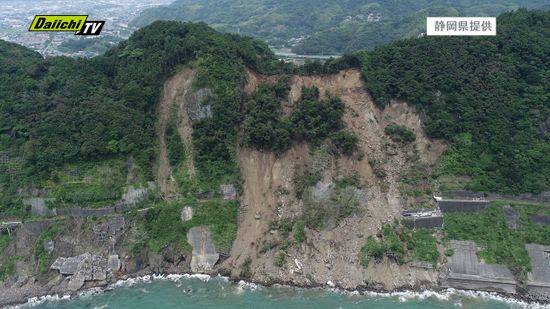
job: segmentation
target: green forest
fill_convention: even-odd
[[[522,192],[538,192],[550,189],[550,12],[519,10],[501,15],[497,20],[498,30],[497,36],[488,38],[478,37],[456,37],[436,38],[432,37],[404,40],[381,47],[369,53],[362,53],[362,72],[365,84],[377,104],[383,106],[393,98],[403,99],[426,114],[425,129],[430,136],[447,140],[452,144],[442,159],[436,175],[467,175],[472,179],[467,188],[473,190],[517,193]]]
[[[195,130],[195,160],[204,184],[212,188],[226,178],[238,179],[238,167],[233,159],[243,82],[244,65],[262,72],[277,62],[266,44],[231,34],[221,34],[203,24],[168,22],[157,22],[134,33],[130,39],[119,44],[104,55],[89,59],[61,57],[42,58],[39,54],[12,43],[0,41],[0,154],[2,158],[0,178],[1,212],[8,213],[21,208],[21,201],[16,192],[18,188],[43,187],[57,188],[67,178],[60,172],[72,163],[80,174],[86,174],[85,162],[96,162],[95,166],[106,160],[111,160],[129,155],[133,157],[144,179],[152,180],[152,168],[155,161],[157,108],[163,82],[183,65],[195,62],[199,69],[196,85],[210,87],[215,95],[211,101],[215,117],[192,123]],[[99,198],[97,189],[90,193]]]
[[[446,0],[408,0],[404,1],[386,0],[345,0],[334,2],[307,0],[296,1],[286,0],[275,1],[269,0],[176,0],[170,5],[151,8],[144,11],[130,25],[141,27],[151,23],[156,20],[203,21],[220,31],[229,32],[252,36],[265,41],[272,47],[290,47],[295,53],[316,54],[336,54],[373,48],[403,38],[417,37],[425,31],[425,17],[430,16],[496,16],[504,12],[519,8],[550,8],[549,2],[542,0],[505,0],[487,1],[465,0],[456,1]]]

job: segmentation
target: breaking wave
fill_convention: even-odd
[[[450,288],[438,291],[427,290],[423,291],[408,291],[386,292],[362,291],[357,290],[351,291],[331,287],[318,288],[317,289],[345,295],[351,297],[359,297],[363,296],[377,298],[393,298],[400,302],[432,300],[447,302],[457,307],[462,307],[464,301],[468,299],[480,299],[501,302],[516,308],[550,308],[550,305],[538,303],[530,303],[517,299],[496,293],[472,291],[458,290]],[[89,289],[79,292],[75,297],[68,294],[60,295],[51,295],[29,298],[25,304],[14,306],[9,306],[5,308],[27,308],[41,305],[47,302],[53,302],[66,301],[74,298],[89,297],[103,293],[107,291],[123,287],[131,287],[137,284],[150,283],[156,280],[167,280],[181,284],[181,280],[197,279],[204,282],[208,282],[213,279],[224,282],[228,282],[230,278],[222,276],[213,276],[201,274],[168,274],[164,275],[146,275],[138,277],[121,280],[111,284],[104,288],[95,288]],[[265,289],[262,285],[241,280],[235,284],[237,294],[241,294],[247,291],[253,291]],[[287,285],[275,285],[278,286],[293,289],[300,289]]]

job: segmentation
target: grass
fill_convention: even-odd
[[[171,109],[170,117],[166,126],[165,136],[166,138],[166,144],[168,152],[168,157],[170,166],[174,167],[178,165],[181,161],[185,159],[184,146],[181,139],[180,135],[178,131],[178,121],[177,117],[178,113],[175,102]]]
[[[0,253],[9,245],[10,239],[9,235],[8,234],[4,232],[0,232]]]
[[[402,264],[408,261],[423,261],[430,262],[435,267],[440,257],[432,230],[422,230],[412,231],[407,228],[397,224],[385,224],[377,238],[369,236],[365,244],[361,249],[358,257],[362,266],[367,267],[371,260],[380,261],[386,256],[399,264]]]
[[[202,202],[192,198],[188,198],[184,200],[175,202],[164,202],[149,210],[144,218],[137,220],[142,220],[147,239],[147,244],[150,249],[156,252],[160,252],[168,245],[175,243],[181,248],[190,248],[186,239],[187,231],[195,226],[208,226],[212,234],[213,241],[218,251],[225,252],[229,252],[236,236],[238,203],[237,201],[228,201],[220,199],[210,199]],[[189,206],[193,208],[193,218],[183,223],[180,218],[181,211],[184,206]],[[135,241],[136,246],[140,243]]]
[[[270,228],[273,230],[276,230],[281,232],[281,234],[284,238],[288,237],[293,228],[294,224],[293,220],[289,218],[271,222]]]
[[[301,168],[296,170],[293,179],[296,195],[300,200],[304,194],[309,188],[309,187],[314,185],[321,180],[321,172],[313,172],[312,170],[305,168]]]
[[[297,243],[302,243],[306,240],[305,227],[305,222],[303,219],[299,219],[298,221],[297,219],[295,226],[294,239],[295,239]]]
[[[250,278],[252,275],[251,269],[252,259],[249,257],[241,264],[240,269],[240,277],[245,278]]]
[[[90,162],[74,164],[68,164],[58,171],[54,172],[51,177],[44,185],[49,191],[48,197],[56,199],[56,207],[69,207],[73,206],[88,207],[102,207],[109,206],[115,201],[119,199],[123,193],[126,182],[127,170],[127,166],[124,157],[116,157],[110,159],[94,162]]]
[[[444,215],[446,236],[446,240],[452,239],[463,240],[472,240],[485,249],[478,252],[478,257],[488,263],[495,263],[507,265],[515,275],[520,279],[526,278],[527,273],[531,270],[530,260],[525,245],[529,243],[536,243],[550,246],[550,226],[539,226],[532,223],[528,217],[533,214],[549,214],[550,210],[548,207],[517,203],[510,204],[520,212],[520,227],[516,230],[509,229],[502,211],[502,206],[510,203],[494,202],[487,209],[478,213],[453,213]]]
[[[434,267],[436,266],[440,256],[436,245],[436,241],[433,235],[433,230],[422,229],[414,231],[410,234],[410,240],[407,244],[407,248],[409,251],[409,255],[412,260],[430,262]]]
[[[34,254],[38,261],[39,271],[42,273],[46,273],[49,268],[49,262],[51,257],[49,253],[45,250],[44,245],[44,241],[51,240],[55,238],[59,231],[59,227],[60,227],[59,223],[55,223],[48,226],[48,228],[40,234],[36,241],[35,246]]]
[[[6,261],[6,262],[0,265],[0,281],[2,281],[11,276],[15,274],[15,265],[18,260],[21,260],[21,257],[17,256],[10,256]]]
[[[384,131],[394,142],[402,144],[407,144],[412,142],[415,141],[416,137],[413,131],[410,129],[402,125],[393,124],[387,125],[384,130]]]
[[[276,257],[275,262],[275,266],[280,267],[278,268],[283,267],[286,261],[286,257],[284,253],[282,252],[280,252]]]

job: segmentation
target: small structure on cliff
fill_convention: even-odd
[[[526,247],[531,261],[532,269],[531,273],[528,274],[527,287],[528,293],[539,298],[550,298],[550,246],[547,246],[535,244],[527,244]]]
[[[208,227],[200,226],[198,227],[193,227],[188,231],[187,236],[188,243],[193,247],[191,263],[191,270],[194,272],[206,272],[210,271],[220,258],[213,243],[210,231]]]
[[[489,200],[483,199],[473,199],[471,200],[467,199],[455,200],[451,200],[439,198],[440,199],[436,199],[439,208],[443,213],[462,212],[478,212],[483,210],[487,208],[490,202]]]
[[[514,294],[516,293],[516,282],[512,273],[506,266],[498,264],[485,264],[479,262],[476,253],[477,247],[474,241],[466,241],[450,240],[449,246],[455,252],[449,259],[447,272],[442,281],[442,285],[449,287],[460,289],[491,291]]]
[[[428,210],[415,212],[402,212],[403,217],[402,221],[404,225],[412,229],[419,229],[423,228],[427,229],[436,228],[441,228],[443,225],[443,218],[441,212],[437,209]]]
[[[237,192],[235,186],[232,184],[221,184],[219,188],[221,194],[223,199],[226,200],[235,200],[237,197]]]

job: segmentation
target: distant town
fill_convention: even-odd
[[[127,24],[143,10],[150,7],[169,3],[173,0],[86,0],[78,1],[56,0],[2,0],[0,15],[0,39],[20,44],[41,53],[45,56],[55,56],[62,55],[74,57],[90,57],[102,53],[107,49],[123,39],[127,39],[135,29]],[[53,33],[27,32],[29,26],[35,15],[48,15],[46,14],[59,15],[70,14],[89,15],[89,19],[105,20],[106,24],[99,37],[78,37],[71,33],[51,32]]]

